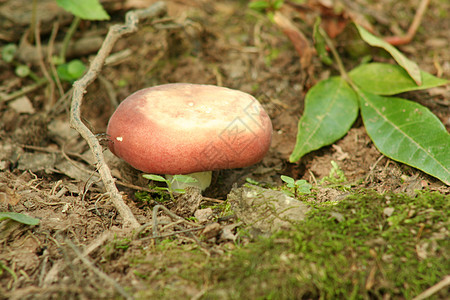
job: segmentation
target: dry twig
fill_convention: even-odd
[[[415,300],[421,300],[426,299],[430,297],[434,294],[440,290],[445,288],[450,285],[450,275],[447,275],[439,282],[426,290],[414,298],[412,299]]]
[[[72,99],[70,120],[71,126],[79,132],[82,137],[86,140],[92,151],[101,177],[114,205],[124,220],[124,227],[132,229],[138,228],[140,225],[132,213],[130,209],[124,202],[115,184],[110,170],[105,161],[100,143],[95,136],[81,120],[81,106],[84,94],[88,85],[92,83],[98,76],[108,56],[117,40],[126,34],[137,31],[137,25],[140,19],[154,17],[165,13],[166,7],[165,2],[156,2],[147,9],[131,11],[126,14],[126,23],[122,25],[115,25],[111,26],[105,39],[98,53],[92,62],[86,74],[79,80],[74,83],[73,97]]]
[[[87,258],[86,258],[70,240],[66,240],[67,245],[71,248],[78,258],[92,271],[99,277],[114,287],[118,293],[126,299],[135,299],[131,295],[126,292],[116,281],[100,270],[94,266],[94,264]]]

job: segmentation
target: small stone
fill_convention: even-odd
[[[250,225],[254,235],[262,234],[266,235],[284,229],[288,229],[294,224],[304,220],[306,218],[306,214],[310,209],[310,207],[298,200],[288,196],[282,192],[263,188],[256,186],[244,186],[240,188],[234,188],[227,197],[238,218],[248,225]]]
[[[393,213],[395,209],[391,207],[388,207],[383,210],[383,214],[387,216],[388,217],[390,217]]]
[[[16,112],[21,113],[27,114],[31,114],[35,113],[35,110],[31,102],[28,97],[24,96],[22,96],[9,103],[9,107],[10,107],[16,111]]]
[[[207,240],[217,236],[219,233],[221,229],[220,226],[220,224],[216,223],[211,223],[213,224],[209,224],[204,228],[202,233],[205,239],[207,239]]]
[[[199,223],[203,223],[207,222],[209,218],[213,213],[212,209],[210,208],[206,208],[204,209],[197,209],[199,210],[195,211],[194,216],[198,221]]]

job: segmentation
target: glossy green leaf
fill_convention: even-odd
[[[355,24],[360,34],[362,39],[370,45],[375,47],[379,47],[389,52],[399,65],[402,66],[416,83],[418,85],[422,85],[422,78],[421,73],[419,67],[415,62],[410,60],[392,45],[381,39],[372,34],[362,27],[356,24]]]
[[[167,182],[167,179],[159,175],[151,174],[145,174],[141,176],[145,177],[144,178],[155,181],[162,182]]]
[[[4,220],[5,219],[9,219],[28,225],[38,225],[40,221],[39,219],[25,215],[20,213],[12,212],[0,212],[0,221]]]
[[[294,187],[295,185],[295,180],[291,177],[283,175],[280,176],[280,177],[282,181],[283,181],[288,184],[286,185],[289,187]]]
[[[358,116],[358,99],[356,94],[350,86],[340,77],[332,77],[317,84],[309,90],[305,98],[305,107],[304,112],[299,122],[296,145],[290,157],[290,162],[296,162],[305,154],[322,147],[331,144],[346,134]]]
[[[362,65],[352,70],[349,74],[354,83],[358,85],[362,89],[371,93],[381,95],[393,95],[409,91],[426,89],[442,85],[449,83],[450,81],[436,77],[426,72],[421,71],[422,80],[422,85],[417,85],[403,68],[397,65],[382,63],[371,63]]]
[[[89,20],[109,20],[110,16],[107,13],[103,8],[99,1],[100,0],[56,0],[58,5],[67,11],[78,17],[82,19]]]
[[[436,116],[425,107],[415,102],[399,98],[378,96],[367,92],[360,91],[361,111],[366,130],[374,143],[381,153],[390,158],[419,169],[439,179],[449,186],[450,183],[450,136],[445,127]]]

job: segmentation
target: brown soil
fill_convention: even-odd
[[[208,190],[202,203],[209,204],[224,201],[233,184],[242,185],[247,177],[271,186],[281,185],[280,174],[317,183],[331,172],[331,161],[337,162],[352,188],[370,188],[382,193],[388,191],[413,193],[418,189],[426,188],[448,194],[450,189],[439,181],[417,170],[386,158],[377,150],[367,135],[361,121],[357,121],[347,135],[333,145],[308,154],[295,164],[288,163],[288,158],[295,144],[298,120],[303,110],[303,100],[308,89],[321,79],[338,72],[334,69],[324,66],[314,57],[308,71],[301,67],[297,53],[287,37],[265,18],[247,9],[245,1],[181,1],[168,1],[168,19],[141,24],[138,32],[118,41],[112,52],[126,53],[124,57],[104,67],[101,80],[95,81],[88,89],[82,109],[84,121],[94,133],[104,133],[116,103],[137,89],[172,82],[186,82],[220,85],[250,93],[261,102],[272,119],[274,130],[272,148],[261,163],[245,169],[221,171],[214,175],[215,184]],[[103,236],[104,231],[118,234],[113,243],[120,243],[122,219],[110,201],[97,175],[90,150],[86,143],[68,124],[69,97],[61,97],[55,88],[55,103],[50,103],[51,89],[42,87],[14,100],[0,102],[0,210],[23,213],[40,219],[40,225],[33,227],[10,221],[0,221],[0,298],[23,299],[41,299],[66,295],[83,298],[105,298],[116,295],[105,279],[92,272],[86,264],[76,263],[77,256],[68,241],[83,252],[92,247],[89,258],[96,265],[107,259],[109,264],[103,266],[103,271],[123,286],[130,286],[137,290],[142,289],[132,272],[128,272],[128,260],[136,250],[151,245],[151,240],[134,240],[128,252],[110,251],[99,247],[105,240],[112,241],[112,236]],[[442,2],[432,4],[414,41],[400,49],[427,71],[444,78],[450,78],[448,43],[450,31],[449,18],[439,18],[449,6]],[[147,189],[148,181],[142,178],[140,173],[114,157],[105,150],[113,175],[120,180],[118,187],[139,223],[146,224],[152,221],[153,200],[143,203],[136,200],[135,191]],[[356,1],[363,12],[369,11],[384,18],[372,19],[377,32],[386,33],[407,28],[416,8],[388,1],[384,4],[366,4],[374,1]],[[152,1],[106,1],[105,5],[113,18],[109,22],[82,22],[74,39],[92,36],[103,37],[111,24],[123,22],[125,12]],[[428,107],[450,129],[449,86],[406,95]],[[52,24],[59,18],[59,33],[55,39],[60,42],[70,23],[70,18],[49,1],[38,1],[38,8],[43,9],[41,21],[42,44],[48,45]],[[4,96],[34,83],[31,79],[16,77],[12,64],[0,62],[0,93]],[[29,23],[12,14],[0,24],[5,30],[0,36],[0,48],[11,42],[16,44],[26,33]],[[202,246],[209,255],[221,255],[231,242],[223,237],[216,240],[207,240]],[[357,64],[359,59],[346,54],[344,38],[338,36],[336,41],[349,67]],[[195,244],[195,238],[209,232],[198,230],[190,239],[180,236],[180,245]],[[0,1],[0,11],[14,11],[18,1]],[[220,223],[219,228],[209,228],[211,237],[234,222],[231,218]],[[323,188],[317,195],[325,200],[340,196]],[[88,63],[94,53],[70,54]],[[26,61],[32,70],[43,77],[39,63]],[[311,38],[311,27],[299,21],[297,25]],[[30,12],[32,4],[26,3],[18,10]],[[172,221],[163,212],[160,223]],[[63,89],[68,92],[71,85],[63,83]],[[176,206],[169,205],[173,212],[179,212]],[[387,24],[379,23],[380,19],[388,20]]]

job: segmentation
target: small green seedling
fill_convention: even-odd
[[[86,69],[85,65],[82,61],[78,59],[74,59],[67,63],[64,63],[57,66],[57,71],[58,77],[62,80],[72,83],[73,83],[81,77],[84,73]]]
[[[173,189],[174,184],[179,183],[187,184],[188,183],[193,183],[198,182],[198,180],[190,176],[186,175],[175,175],[169,180],[159,175],[151,174],[144,174],[143,176],[144,178],[159,182],[163,182],[166,183],[167,187],[154,187],[154,189],[168,192],[172,200],[175,201],[175,199],[173,193],[176,192],[174,193],[184,194],[186,191],[183,189]]]
[[[281,179],[285,182],[288,189],[284,189],[283,192],[292,197],[296,197],[303,194],[310,194],[311,192],[312,185],[305,180],[296,180],[291,177],[283,175],[281,175]]]
[[[29,77],[35,81],[37,82],[41,80],[40,79],[35,73],[34,74],[28,66],[19,62],[15,59],[18,49],[16,45],[12,43],[5,45],[2,50],[1,53],[2,60],[8,63],[15,65],[15,74],[20,77],[22,78]]]
[[[333,184],[337,184],[342,183],[347,181],[347,179],[344,173],[340,168],[338,164],[334,161],[331,161],[332,168],[331,169],[329,175],[323,178],[322,179],[320,182],[322,184],[326,181]]]
[[[260,182],[257,181],[249,177],[247,177],[246,180],[247,183],[258,186],[259,184],[260,186]]]
[[[32,226],[33,225],[38,225],[40,221],[39,219],[29,216],[20,213],[12,212],[0,212],[0,221],[4,220],[5,219],[10,219],[23,224]]]

